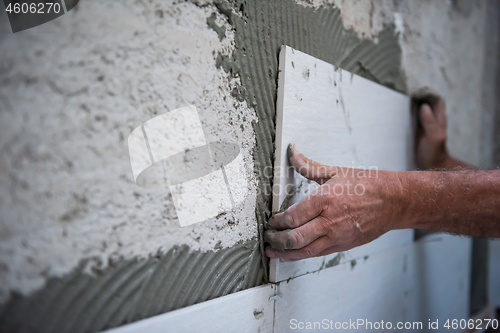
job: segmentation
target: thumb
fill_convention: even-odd
[[[326,182],[330,179],[336,174],[337,170],[336,168],[321,164],[305,157],[302,153],[299,152],[297,147],[293,144],[289,144],[287,151],[287,155],[290,163],[296,171],[306,178],[314,181],[318,183],[318,184],[322,184]]]
[[[420,119],[426,135],[431,135],[435,133],[439,130],[439,126],[438,122],[433,113],[429,105],[427,104],[422,104],[421,108],[420,109]]]

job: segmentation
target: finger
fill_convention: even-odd
[[[289,229],[281,231],[273,230],[269,230],[264,233],[264,240],[270,244],[272,248],[282,251],[286,249],[288,250],[293,249],[299,249],[306,246],[321,237],[327,234],[327,230],[324,228],[325,224],[322,217],[318,217],[295,229]]]
[[[428,104],[431,108],[439,125],[444,128],[446,128],[446,104],[444,99],[434,90],[428,87],[423,87],[413,94],[412,99],[418,103],[419,105],[424,104]]]
[[[279,251],[271,248],[272,247],[266,247],[266,255],[271,258],[278,258],[282,261],[292,261],[304,259],[314,257],[319,255],[324,249],[328,247],[331,241],[328,237],[322,236],[310,244],[300,249]]]
[[[441,128],[446,128],[447,124],[446,111],[446,104],[443,98],[439,97],[438,101],[432,106],[432,110],[434,114],[437,121]]]
[[[303,176],[318,183],[319,184],[323,184],[331,178],[336,174],[337,168],[321,164],[305,157],[298,149],[294,144],[289,144],[287,151],[288,158],[290,163],[295,169],[299,173]]]
[[[427,104],[423,104],[420,109],[420,116],[422,125],[424,129],[426,135],[431,136],[437,133],[440,129],[439,125],[429,105]]]
[[[283,230],[297,228],[321,214],[323,210],[324,204],[323,206],[325,196],[321,195],[321,187],[291,206],[286,210],[273,216],[268,222],[268,226],[270,229]]]

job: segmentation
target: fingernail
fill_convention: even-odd
[[[290,143],[287,148],[287,153],[288,159],[291,159],[294,154],[294,145],[291,143]]]
[[[264,221],[263,226],[264,226],[264,230],[266,230],[270,229],[270,226],[269,221]]]
[[[276,231],[274,230],[269,230],[264,232],[264,241],[268,243],[271,247],[272,248],[277,250],[282,251],[285,249],[285,245],[278,241],[275,241],[275,237]]]
[[[264,227],[267,231],[267,229],[272,229],[271,222],[274,219],[275,215],[279,213],[280,212],[274,212],[268,220],[264,222]]]
[[[266,221],[264,223],[264,230],[268,230],[273,228],[272,227],[270,223],[270,220]]]

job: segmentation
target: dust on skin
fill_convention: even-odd
[[[291,239],[287,239],[286,244],[275,240],[275,235],[277,231],[273,230],[268,230],[264,235],[264,241],[268,243],[275,249],[282,251],[286,249],[293,249],[293,242]],[[279,213],[283,212],[291,206],[293,197],[298,193],[299,193],[303,185],[303,181],[299,186],[295,186],[290,190],[280,207]],[[270,229],[269,227],[266,221],[266,228]]]
[[[264,241],[270,244],[271,247],[275,249],[280,251],[284,251],[285,249],[285,244],[284,244],[281,242],[275,240],[275,236],[278,231],[273,230],[269,230],[265,233],[264,234]]]

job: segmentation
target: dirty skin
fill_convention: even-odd
[[[264,238],[265,242],[269,243],[272,247],[278,250],[283,251],[287,249],[293,249],[294,245],[293,246],[293,242],[291,239],[287,239],[286,243],[284,244],[281,242],[275,240],[275,235],[277,231],[271,230],[270,230],[265,233],[264,234]]]

